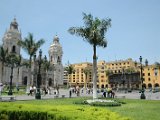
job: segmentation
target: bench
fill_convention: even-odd
[[[0,96],[0,101],[15,101],[16,99],[15,98],[17,97],[13,96]]]

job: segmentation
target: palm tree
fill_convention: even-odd
[[[12,95],[13,94],[12,91],[12,85],[13,73],[13,69],[17,67],[21,66],[21,61],[20,63],[21,57],[22,56],[17,55],[14,53],[9,53],[7,57],[6,58],[6,65],[11,68],[10,82],[10,86],[9,89],[10,87],[8,94],[8,95]]]
[[[83,71],[85,75],[85,81],[84,86],[85,90],[87,86],[87,80],[88,82],[87,77],[89,74],[91,70],[89,68],[85,68]]]
[[[19,45],[28,53],[29,57],[29,74],[31,74],[31,66],[32,58],[37,51],[44,43],[45,42],[44,39],[41,39],[36,42],[34,38],[33,39],[33,34],[31,33],[30,32],[26,38],[23,39],[25,40],[20,40],[18,41],[18,45]],[[27,93],[29,91],[29,87],[31,79],[31,75],[29,75],[30,77],[28,82],[27,80],[27,91],[28,89]]]
[[[69,81],[69,76],[71,76],[71,74],[75,71],[72,65],[67,65],[69,66],[65,67],[65,71],[67,71],[68,77],[68,83]],[[71,86],[71,85],[70,84],[70,86]]]
[[[1,78],[0,82],[3,82],[3,76],[4,72],[3,74],[4,70],[4,64],[6,63],[6,59],[8,55],[8,49],[4,49],[3,46],[0,46],[0,61],[2,64],[1,68],[2,66],[2,71]]]
[[[22,56],[20,55],[18,56],[17,57],[17,69],[18,67],[17,76],[17,83],[16,84],[18,88],[19,75],[19,70],[22,65]]]
[[[87,42],[93,46],[93,99],[97,99],[98,98],[97,91],[97,61],[96,50],[97,46],[105,48],[107,46],[107,42],[105,38],[105,34],[110,26],[111,26],[111,19],[103,19],[101,20],[96,17],[97,18],[92,18],[94,17],[90,14],[86,15],[88,14],[83,13],[83,18],[85,27],[70,27],[68,31],[69,31],[70,34],[79,36],[83,38],[83,40],[87,41]]]
[[[48,71],[51,70],[51,64],[49,60],[48,62],[46,55],[45,55],[43,63],[43,67],[46,73],[46,80],[45,85],[46,83],[46,89],[48,86]]]

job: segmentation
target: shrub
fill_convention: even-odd
[[[115,102],[94,102],[90,103],[90,105],[95,106],[104,106],[102,107],[108,106],[112,107],[117,106],[121,106],[121,103]]]
[[[130,120],[127,118],[122,117],[115,113],[111,112],[108,110],[101,108],[100,108],[85,106],[65,105],[51,105],[53,106],[45,105],[39,105],[19,103],[19,104],[15,102],[13,103],[8,102],[2,103],[4,102],[0,103],[0,120],[108,120]]]

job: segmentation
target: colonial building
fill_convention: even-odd
[[[51,64],[52,69],[50,69],[46,74],[46,70],[45,72],[42,66],[41,70],[41,74],[42,78],[41,84],[44,85],[52,86],[63,85],[63,72],[62,57],[63,53],[62,48],[60,44],[58,36],[56,35],[53,40],[53,42],[49,48],[49,52],[48,50],[49,56],[49,60]],[[3,48],[8,50],[9,53],[14,53],[18,55],[20,55],[20,50],[21,50],[20,46],[17,45],[18,40],[22,40],[21,33],[18,28],[18,24],[15,18],[13,18],[15,19],[11,22],[10,27],[5,33],[3,39],[2,37],[3,44]],[[13,73],[13,79],[12,81],[14,85],[27,85],[27,81],[28,81],[30,77],[28,76],[32,76],[32,80],[30,80],[30,85],[36,85],[38,66],[38,58],[35,56],[32,62],[31,74],[29,74],[29,68],[28,68],[25,66],[23,66],[19,68],[14,68]],[[4,84],[9,84],[10,80],[10,76],[11,72],[10,67],[4,66],[3,72],[2,69],[2,65],[0,60],[0,75],[3,77],[0,77],[0,82],[2,82]],[[29,60],[27,60],[22,58],[22,62],[27,61]],[[42,59],[44,59],[43,57]]]
[[[100,61],[97,62],[97,87],[100,88],[105,88],[110,86],[114,88],[119,87],[123,88],[128,86],[131,88],[139,88],[141,84],[140,78],[139,67],[140,64],[134,61],[130,58],[129,59],[110,62]],[[69,76],[69,84],[74,86],[78,83],[80,86],[84,86],[85,82],[85,81],[89,81],[91,87],[92,85],[92,63],[80,63],[76,64],[72,64],[73,67],[75,71],[70,75]],[[85,77],[84,70],[85,69],[90,69],[89,79]]]
[[[70,74],[68,78],[69,82],[69,85],[74,86],[79,85],[81,87],[92,87],[92,63],[86,62],[82,62],[84,63],[72,64],[72,66],[74,70],[74,71],[71,75]]]
[[[152,65],[148,65],[143,67],[143,79],[144,79],[143,83],[145,88],[152,88],[159,87],[160,85],[160,68],[158,67],[154,64]]]

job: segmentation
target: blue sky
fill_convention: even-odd
[[[62,45],[64,54],[63,55],[63,64],[66,64],[68,60],[71,63],[76,63],[88,61],[88,62],[92,62],[92,58],[93,54],[92,46],[85,42],[79,37],[70,35],[67,31],[69,27],[76,26],[83,26],[82,12],[91,13],[94,17],[105,18],[112,18],[112,26],[105,35],[108,41],[108,47],[104,49],[102,48],[97,48],[98,60],[112,61],[125,59],[130,58],[139,61],[140,54],[143,58],[143,63],[147,58],[150,64],[160,60],[159,48],[160,44],[160,13],[159,15],[160,7],[160,0],[0,0],[0,39],[2,38],[5,32],[9,27],[10,23],[13,19],[15,15],[22,33],[22,38],[26,37],[29,32],[33,33],[36,40],[38,40],[42,38],[46,40],[45,44],[41,47],[43,54],[48,56],[49,47],[53,41],[53,37],[57,35],[59,36],[61,45]],[[28,58],[27,54],[22,50],[22,55],[26,58]]]

